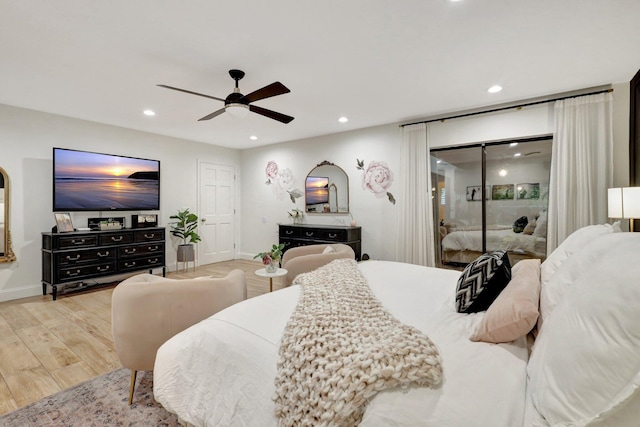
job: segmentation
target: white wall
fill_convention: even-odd
[[[276,196],[271,185],[266,185],[265,167],[269,161],[275,161],[281,169],[290,168],[295,179],[295,187],[303,191],[306,176],[316,165],[325,160],[340,166],[348,175],[350,208],[352,217],[362,228],[362,253],[368,253],[372,259],[395,259],[397,205],[393,205],[385,198],[379,199],[372,193],[361,188],[363,171],[356,169],[357,159],[364,160],[366,168],[370,161],[386,161],[395,176],[394,182],[388,190],[395,196],[399,195],[398,176],[400,131],[397,125],[386,125],[361,130],[330,135],[246,150],[242,151],[242,220],[243,228],[240,257],[249,258],[269,248],[278,241],[278,223],[291,224],[287,211],[295,207],[304,211],[304,195],[293,204],[287,195],[281,199]],[[303,223],[349,225],[351,218],[343,214],[305,214]]]
[[[239,168],[240,151],[185,140],[162,136],[8,106],[0,105],[0,166],[6,170],[10,178],[11,192],[11,230],[14,250],[18,261],[11,263],[0,263],[0,301],[41,294],[41,232],[51,230],[55,223],[52,211],[52,146],[161,160],[161,209],[158,213],[160,225],[167,226],[170,215],[181,208],[189,207],[197,211],[197,160],[230,165]],[[125,216],[129,225],[131,212],[105,213],[101,216],[99,212],[83,213],[71,213],[75,227],[86,227],[87,217],[112,216]],[[167,250],[167,263],[170,269],[175,268],[175,250],[168,241]]]

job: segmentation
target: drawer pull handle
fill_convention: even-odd
[[[107,257],[109,255],[109,251],[106,251],[104,254],[100,252],[97,252],[97,256],[100,257]]]
[[[155,259],[149,259],[147,260],[149,264],[153,264],[158,262],[158,258],[153,258]]]
[[[127,249],[129,248],[125,249],[125,253],[127,254],[131,254],[136,252],[136,248]]]
[[[157,245],[153,247],[149,246],[148,249],[150,251],[155,251],[159,249],[159,248]]]
[[[99,266],[95,269],[99,272],[101,272],[108,271],[110,268],[110,266],[106,266],[102,268]]]
[[[314,232],[305,232],[306,236],[309,237],[313,236],[314,234]]]
[[[144,237],[147,239],[151,239],[155,237],[155,233],[150,233],[152,234],[144,234]]]
[[[122,235],[120,236],[111,236],[111,240],[115,242],[118,242],[123,240],[123,236]]]
[[[76,261],[80,259],[82,255],[78,254],[73,258],[72,259],[69,255],[65,258],[69,261]]]
[[[79,269],[74,272],[70,271],[66,271],[66,275],[69,277],[78,276],[76,275],[80,274],[80,270]]]
[[[136,264],[136,262],[133,262],[129,263],[125,263],[125,267],[134,267]]]
[[[336,238],[337,236],[337,234],[329,233],[329,237],[332,238]]]
[[[77,239],[73,239],[72,238],[71,243],[76,245],[80,245],[85,243],[85,239],[75,240]]]
[[[293,230],[285,230],[285,234],[289,235],[293,234]]]

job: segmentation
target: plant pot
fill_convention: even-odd
[[[195,260],[195,253],[193,244],[182,244],[178,246],[177,253],[177,262],[191,262]]]
[[[277,270],[279,266],[279,264],[277,261],[273,261],[270,263],[265,265],[265,269],[267,273],[275,273]]]

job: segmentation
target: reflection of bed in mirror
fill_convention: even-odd
[[[4,239],[0,239],[0,255],[3,255],[4,253]],[[0,236],[4,236],[4,223],[2,222],[0,222]]]
[[[487,228],[486,248],[488,252],[496,250],[509,250],[509,258],[512,264],[521,259],[536,258],[544,260],[546,256],[546,239],[544,235],[535,234],[515,233],[511,226],[496,226]],[[452,229],[441,239],[442,263],[456,263],[467,264],[477,258],[482,253],[482,229],[478,228]]]

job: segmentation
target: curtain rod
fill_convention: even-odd
[[[474,112],[439,118],[435,119],[425,120],[404,124],[399,125],[399,127],[403,127],[417,124],[437,122],[439,121],[443,122],[447,120],[484,114],[513,109],[520,109],[525,107],[568,99],[597,94],[614,92],[613,88],[606,89],[582,94],[567,96],[544,100],[509,106]]]

